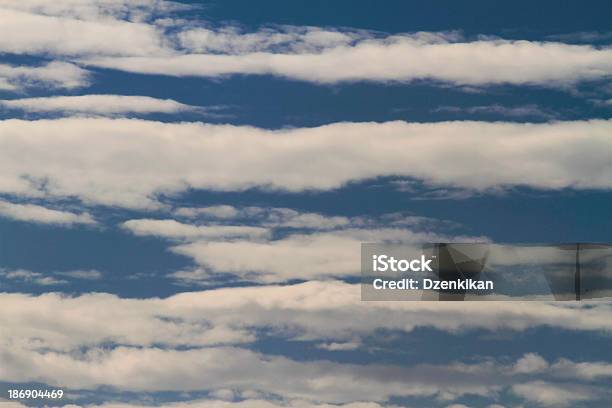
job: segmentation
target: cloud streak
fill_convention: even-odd
[[[460,85],[476,86],[498,84],[563,86],[585,80],[604,79],[612,73],[612,50],[593,47],[550,42],[487,40],[468,42],[450,42],[433,35],[427,37],[407,35],[361,41],[352,46],[341,46],[325,49],[318,53],[287,53],[253,52],[242,54],[187,54],[161,57],[153,56],[92,57],[81,60],[86,65],[117,69],[137,73],[213,77],[238,74],[271,75],[292,79],[325,84],[360,81],[393,82],[408,82],[418,80],[434,80]]]
[[[194,110],[196,108],[170,99],[160,99],[144,96],[102,95],[83,95],[79,96],[59,96],[5,100],[0,101],[0,106],[30,112],[46,113],[50,112],[73,113],[85,113],[101,115],[109,115],[130,113],[135,114],[160,113],[175,113]]]
[[[545,189],[612,189],[612,143],[609,137],[612,121],[600,120],[536,124],[468,122],[412,123],[403,122],[371,123],[340,123],[317,127],[274,131],[243,126],[190,123],[171,124],[139,120],[69,118],[37,121],[10,120],[0,121],[0,192],[24,196],[77,197],[86,202],[144,208],[159,205],[156,197],[158,193],[174,194],[193,189],[240,191],[255,187],[296,192],[336,189],[350,183],[388,176],[412,177],[439,186],[450,186],[483,191],[513,186],[523,186]]]
[[[361,81],[388,82],[408,82],[420,80],[449,83],[461,86],[485,86],[497,84],[534,85],[564,87],[582,81],[605,79],[612,74],[612,49],[550,41],[507,40],[496,38],[466,39],[454,32],[422,32],[391,35],[360,30],[291,26],[270,27],[248,32],[233,26],[210,27],[198,21],[187,21],[175,18],[174,11],[187,8],[176,3],[160,1],[141,1],[134,3],[119,1],[102,1],[85,6],[64,0],[53,6],[45,5],[38,1],[25,5],[12,1],[4,3],[0,8],[0,52],[33,55],[52,55],[92,66],[138,73],[177,76],[223,77],[230,75],[268,75],[321,84]]]
[[[6,201],[0,199],[0,216],[18,221],[32,222],[42,224],[49,224],[63,226],[71,226],[76,224],[93,225],[98,223],[88,212],[77,213],[66,211],[52,209],[37,205],[31,204],[19,204]]]
[[[63,89],[72,89],[82,87],[88,85],[89,81],[89,72],[72,63],[53,61],[45,65],[37,66],[16,66],[4,64],[0,64],[0,90],[13,91],[22,91],[29,88],[43,87]]]

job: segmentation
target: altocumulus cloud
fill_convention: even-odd
[[[291,399],[345,403],[367,400],[380,402],[394,396],[436,397],[449,401],[468,394],[494,399],[503,390],[510,390],[525,399],[555,406],[554,401],[532,391],[535,386],[564,387],[569,380],[576,389],[588,389],[577,401],[603,398],[610,393],[598,384],[612,376],[611,364],[604,362],[576,362],[565,359],[550,362],[535,354],[528,354],[515,361],[484,359],[475,363],[452,362],[443,365],[427,364],[400,366],[389,364],[358,365],[324,360],[298,361],[280,355],[270,356],[235,346],[254,341],[266,329],[280,328],[277,335],[302,340],[355,339],[359,334],[381,328],[407,331],[422,324],[450,331],[473,328],[496,330],[502,327],[519,330],[542,325],[588,330],[609,328],[609,304],[577,305],[534,302],[529,303],[499,302],[483,308],[471,302],[464,307],[435,303],[359,302],[357,285],[312,282],[307,284],[278,287],[239,288],[179,294],[166,299],[121,299],[111,295],[93,294],[70,298],[55,294],[37,296],[3,294],[0,318],[5,328],[0,337],[13,346],[0,354],[0,379],[11,382],[38,381],[75,389],[96,389],[103,385],[130,391],[176,391],[233,389],[238,392],[256,391]],[[99,321],[114,321],[114,325],[100,325]],[[41,318],[48,323],[42,328],[38,323]]]
[[[596,302],[582,304],[537,302],[494,302],[485,306],[477,302],[467,302],[459,308],[452,304],[431,302],[360,302],[359,285],[332,281],[324,282],[313,281],[302,284],[240,288],[228,288],[178,294],[164,299],[124,299],[108,294],[88,294],[75,297],[68,297],[53,293],[36,296],[21,294],[0,294],[3,306],[0,317],[5,328],[0,335],[4,341],[67,352],[78,347],[92,347],[109,341],[132,347],[161,345],[170,347],[189,346],[238,345],[255,341],[266,329],[286,339],[319,341],[323,343],[355,341],[379,329],[409,332],[420,327],[429,327],[448,332],[477,329],[493,332],[502,329],[521,331],[536,327],[548,326],[564,329],[595,332],[610,330],[612,326],[609,317],[612,306],[606,303]],[[572,377],[587,379],[610,376],[610,365],[592,365],[572,366]],[[548,365],[532,359],[523,361],[512,369],[520,374],[552,369]],[[42,329],[35,320],[26,318],[35,315],[50,323]],[[101,321],[112,321],[113,325],[99,325]],[[560,361],[557,368],[564,366],[564,361]]]
[[[37,121],[5,120],[0,122],[0,192],[24,196],[42,195],[41,185],[44,180],[44,194],[55,197],[75,196],[86,202],[134,207],[160,206],[155,195],[159,193],[180,193],[190,188],[235,191],[256,187],[295,191],[336,189],[348,183],[384,176],[407,176],[435,184],[482,190],[507,186],[524,186],[547,189],[577,188],[612,189],[612,120],[598,120],[533,124],[470,122],[412,123],[400,121],[381,123],[340,123],[317,127],[274,131],[245,126],[186,123],[172,124],[140,120],[69,118]]]
[[[19,54],[51,54],[89,65],[148,74],[215,77],[236,74],[272,75],[318,83],[334,83],[346,81],[394,81],[433,80],[462,85],[515,84],[563,86],[585,80],[602,79],[612,74],[612,50],[588,45],[575,45],[558,42],[521,41],[497,39],[466,40],[456,33],[415,33],[388,35],[357,30],[337,30],[314,27],[278,27],[245,32],[232,26],[210,27],[198,21],[191,21],[185,29],[185,20],[173,19],[174,11],[189,7],[165,1],[139,1],[135,3],[120,1],[97,1],[85,6],[70,0],[61,0],[50,6],[37,1],[24,3],[11,0],[0,5],[0,51]]]

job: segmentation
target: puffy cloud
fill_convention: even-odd
[[[8,108],[17,109],[29,112],[51,112],[84,113],[107,115],[126,113],[133,113],[137,114],[150,113],[175,113],[183,111],[193,110],[195,108],[170,99],[158,99],[150,97],[142,96],[102,95],[82,95],[80,96],[60,96],[4,100],[0,101],[0,105]]]
[[[425,364],[405,366],[379,364],[359,365],[317,360],[301,362],[280,356],[270,356],[229,345],[253,342],[263,331],[271,331],[286,339],[308,339],[321,342],[319,347],[332,351],[350,352],[361,347],[360,336],[382,329],[406,331],[421,325],[451,331],[472,328],[495,330],[506,328],[520,330],[537,326],[552,326],[580,330],[610,330],[610,305],[601,303],[586,304],[497,302],[485,305],[465,301],[460,309],[453,304],[429,302],[359,302],[358,285],[312,282],[300,285],[225,289],[180,294],[164,299],[123,299],[107,294],[90,294],[73,297],[50,294],[35,296],[19,294],[1,294],[0,325],[0,343],[8,345],[0,354],[0,380],[7,382],[41,382],[71,389],[97,389],[104,384],[120,390],[150,392],[165,390],[180,391],[203,390],[220,391],[231,389],[240,398],[241,393],[255,391],[287,398],[329,402],[384,401],[393,396],[416,396],[454,399],[466,394],[475,394],[494,399],[501,390],[508,388],[523,398],[557,407],[553,387],[566,387],[562,381],[572,380],[580,396],[571,402],[601,398],[606,392],[595,383],[584,385],[580,382],[609,378],[612,374],[607,362],[575,362],[565,359],[550,363],[535,354],[528,354],[513,363],[485,359],[477,363],[450,362],[442,365]],[[543,394],[533,389],[545,386]]]
[[[554,384],[542,381],[535,381],[526,383],[514,385],[511,390],[517,395],[529,401],[545,406],[558,407],[573,406],[577,403],[597,399],[594,390],[586,387],[577,386],[573,384]]]
[[[607,392],[598,386],[571,385],[575,395],[567,399],[565,392],[557,393],[565,384],[535,380],[525,382],[529,377],[513,375],[504,365],[492,360],[470,364],[455,362],[440,365],[420,364],[407,366],[383,364],[360,365],[320,360],[310,361],[297,361],[281,356],[271,356],[236,347],[217,347],[180,350],[155,348],[138,348],[119,346],[112,348],[99,348],[70,353],[62,353],[50,350],[32,350],[15,348],[0,355],[0,379],[17,382],[41,381],[49,385],[75,389],[96,389],[103,385],[117,389],[141,392],[211,390],[216,395],[230,399],[233,393],[257,392],[286,399],[299,399],[339,403],[366,401],[385,401],[392,397],[438,397],[442,399],[454,399],[468,394],[494,398],[502,390],[509,388],[516,394],[526,399],[553,406],[579,401],[596,400]]]
[[[580,362],[578,363],[570,361],[566,359],[562,359],[551,366],[551,370],[560,377],[575,378],[590,380],[601,378],[612,378],[612,363],[602,362]]]
[[[419,256],[422,252],[420,244],[427,242],[474,241],[473,237],[451,237],[425,232],[417,232],[409,230],[388,228],[389,229],[347,229],[331,232],[304,234],[295,234],[275,240],[249,241],[245,240],[221,241],[198,240],[173,247],[172,251],[192,258],[206,270],[233,274],[242,279],[268,283],[287,281],[293,279],[322,279],[334,277],[359,276],[361,260],[360,253],[361,242],[390,242],[406,244],[407,251],[412,250],[414,256]],[[206,279],[201,270],[196,269],[191,276],[182,270],[181,275],[172,275],[176,278],[194,281],[198,277]]]
[[[571,187],[608,189],[612,187],[611,121],[600,120],[538,124],[463,122],[423,123],[390,122],[384,123],[340,123],[312,128],[271,131],[244,126],[191,123],[171,124],[138,120],[70,118],[38,121],[7,120],[0,122],[0,192],[23,195],[75,196],[89,202],[132,207],[158,206],[155,196],[159,193],[178,193],[188,189],[239,190],[256,187],[301,191],[313,189],[326,190],[337,188],[349,182],[394,175],[417,178],[430,183],[482,190],[518,185],[550,189]]]
[[[163,51],[162,39],[156,27],[148,24],[133,22],[112,18],[98,18],[94,20],[86,20],[68,16],[47,15],[7,8],[3,3],[0,7],[0,52],[20,54],[48,54],[65,56],[76,55],[115,55],[120,56],[131,55],[160,55]]]
[[[255,390],[288,398],[300,398],[330,402],[383,401],[393,395],[402,396],[433,396],[443,388],[460,395],[468,393],[487,395],[497,388],[501,378],[496,381],[485,376],[493,369],[460,365],[418,366],[411,367],[374,365],[367,367],[323,361],[298,362],[284,357],[263,355],[245,349],[220,347],[185,350],[167,350],[156,348],[139,348],[117,347],[110,350],[94,349],[78,354],[68,354],[49,351],[34,352],[16,349],[3,356],[0,377],[9,381],[26,382],[36,379],[54,386],[81,389],[90,389],[106,385],[122,390],[147,391],[173,390],[178,391],[221,389]],[[288,378],[292,381],[282,381]]]
[[[31,204],[19,204],[6,201],[0,199],[0,217],[4,217],[19,221],[23,221],[44,224],[50,224],[64,226],[70,226],[76,224],[81,224],[92,225],[97,223],[93,217],[88,212],[76,213],[52,209],[37,205]]]
[[[89,72],[75,65],[67,62],[54,61],[45,65],[39,66],[16,66],[4,64],[0,64],[0,90],[16,91],[20,91],[26,88],[39,86],[44,87],[71,89],[86,86],[89,82]]]
[[[530,353],[525,355],[515,363],[514,370],[517,373],[529,373],[538,372],[547,369],[549,366],[547,361],[543,359],[540,355],[534,353]]]
[[[0,334],[1,341],[21,346],[65,351],[113,342],[127,346],[201,346],[225,344],[240,344],[254,340],[259,332],[268,331],[289,339],[309,339],[319,341],[323,344],[355,342],[379,329],[409,332],[419,327],[430,327],[449,332],[474,329],[493,331],[503,329],[518,330],[546,326],[572,330],[603,332],[612,328],[609,315],[612,310],[610,303],[598,302],[577,304],[560,302],[463,302],[460,309],[451,303],[427,302],[361,302],[359,284],[311,281],[303,284],[220,289],[179,294],[163,299],[123,299],[107,294],[91,294],[74,297],[66,297],[53,293],[36,296],[17,294],[1,294],[0,322],[4,330]],[[588,366],[565,366],[579,378],[589,379]],[[605,375],[607,367],[593,366],[599,372],[598,376]],[[535,357],[527,354],[518,366],[524,366],[524,361]],[[114,322],[107,325],[99,322]]]

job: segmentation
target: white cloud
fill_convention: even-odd
[[[228,389],[253,390],[288,398],[297,398],[342,403],[358,401],[385,401],[391,396],[434,396],[443,389],[460,396],[465,394],[490,395],[503,384],[508,382],[509,378],[492,378],[492,374],[498,372],[493,366],[445,365],[416,365],[412,366],[372,365],[368,367],[324,361],[299,362],[284,357],[264,355],[244,349],[223,347],[183,350],[172,350],[153,348],[117,347],[109,350],[99,349],[69,354],[50,351],[33,352],[28,350],[12,349],[9,356],[1,356],[0,378],[18,382],[37,380],[55,386],[80,389],[93,389],[105,384],[121,390],[148,391],[174,390],[179,391]]]
[[[600,362],[582,362],[578,363],[570,361],[566,359],[562,359],[551,366],[551,370],[560,377],[577,378],[589,380],[601,378],[612,378],[612,363]]]
[[[529,353],[520,358],[516,363],[514,367],[514,372],[519,373],[528,373],[539,372],[549,368],[548,362],[539,355],[534,353]]]
[[[147,0],[128,2],[124,0],[100,0],[86,4],[72,0],[64,0],[46,4],[40,0],[25,2],[7,0],[0,7],[0,52],[68,57],[91,65],[149,74],[216,77],[237,74],[271,75],[319,83],[335,83],[345,81],[396,81],[431,80],[471,86],[506,83],[517,84],[565,85],[584,80],[604,78],[612,73],[612,50],[585,45],[574,45],[556,42],[521,41],[494,39],[466,40],[456,33],[438,33],[426,32],[392,35],[356,30],[287,26],[245,32],[231,25],[215,28],[202,26],[201,22],[174,19],[173,11],[188,6],[170,2]]]
[[[518,384],[512,387],[512,391],[519,396],[529,401],[545,406],[557,407],[574,406],[575,403],[597,399],[597,397],[592,389],[585,388],[571,384],[553,384],[542,381],[535,381],[522,384]]]
[[[228,205],[218,205],[214,206],[195,208],[190,208],[184,207],[176,209],[174,213],[178,216],[193,218],[200,216],[216,218],[223,219],[228,219],[235,218],[239,215],[239,211],[234,206]]]
[[[323,343],[317,346],[319,348],[330,351],[346,351],[359,349],[362,345],[360,341],[355,340],[353,341],[341,342],[337,342]]]
[[[65,284],[68,283],[64,280],[57,279],[51,276],[45,276],[41,273],[31,271],[22,269],[16,270],[0,270],[0,276],[4,277],[5,279],[14,280],[31,283],[36,285],[47,286],[52,286]]]
[[[358,276],[360,271],[360,250],[362,242],[390,242],[406,244],[407,250],[412,249],[414,256],[419,256],[422,252],[420,244],[427,242],[473,241],[484,239],[471,237],[450,237],[438,234],[425,232],[417,232],[404,229],[347,229],[330,232],[319,232],[308,234],[295,234],[275,240],[252,241],[248,240],[220,241],[198,240],[172,247],[173,252],[191,257],[206,270],[233,274],[242,279],[268,283],[287,281],[293,279],[323,279],[335,277]],[[201,269],[196,269],[192,276],[184,272],[173,277],[194,281],[197,276],[204,277]]]
[[[500,390],[509,387],[522,398],[553,406],[564,395],[555,393],[554,387],[568,388],[561,381],[571,380],[574,388],[584,381],[611,377],[609,362],[575,362],[565,359],[550,363],[535,354],[527,354],[515,362],[503,363],[487,360],[474,364],[451,362],[441,365],[428,364],[405,366],[374,364],[365,366],[323,361],[298,362],[279,356],[269,356],[227,345],[253,342],[263,332],[288,339],[317,341],[322,349],[347,352],[361,348],[361,337],[382,329],[408,331],[418,327],[432,327],[451,332],[473,328],[493,331],[504,329],[524,330],[531,327],[551,326],[575,330],[595,330],[603,334],[610,329],[610,304],[600,302],[579,304],[531,302],[462,303],[460,309],[454,304],[430,302],[359,302],[359,286],[336,282],[312,282],[298,285],[242,288],[183,293],[164,299],[123,299],[107,294],[89,294],[73,298],[51,293],[37,296],[1,293],[0,325],[0,343],[12,345],[0,354],[0,380],[11,382],[39,381],[68,388],[94,389],[102,385],[113,386],[120,390],[148,391],[171,390],[232,390],[236,392],[259,391],[284,397],[333,402],[383,401],[393,395],[432,396],[454,398],[469,393],[495,398]],[[575,401],[599,398],[605,392],[595,385],[580,385]]]
[[[449,225],[439,220],[400,213],[383,214],[377,217],[358,216],[354,217],[328,216],[315,213],[305,213],[287,208],[279,208],[216,206],[200,208],[180,208],[174,211],[175,216],[181,214],[189,218],[206,218],[205,222],[240,222],[245,230],[254,229],[255,234],[228,234],[233,229],[240,233],[241,228],[231,225],[219,225],[211,224],[193,225],[181,223],[174,220],[130,220],[123,223],[123,227],[139,235],[147,235],[182,239],[188,241],[170,248],[174,252],[191,257],[199,265],[192,269],[176,271],[169,275],[181,285],[209,284],[214,273],[232,274],[234,279],[269,283],[287,281],[293,279],[324,279],[359,275],[360,266],[360,248],[362,242],[379,242],[402,243],[413,250],[415,257],[421,254],[421,244],[429,242],[488,241],[486,237],[449,236],[432,232],[439,227]],[[286,234],[289,227],[291,232]]]
[[[468,42],[452,42],[441,36],[430,33],[427,35],[401,35],[380,39],[367,39],[352,45],[341,45],[324,49],[320,52],[296,53],[248,52],[241,54],[190,54],[161,57],[155,56],[95,57],[82,60],[85,64],[134,72],[180,76],[199,76],[214,77],[233,74],[266,74],[319,83],[333,83],[345,81],[397,81],[406,82],[421,79],[442,81],[460,85],[521,84],[562,85],[584,80],[606,78],[612,71],[612,49],[550,42],[487,40]],[[222,42],[223,52],[234,53],[236,47],[233,41]],[[218,36],[204,41],[205,46],[218,48]],[[241,45],[249,40],[243,39]]]
[[[31,204],[18,204],[0,200],[0,217],[6,217],[14,220],[46,224],[50,224],[64,226],[70,226],[76,224],[94,225],[98,222],[87,212],[77,213],[52,209],[37,205]]]
[[[98,280],[102,278],[103,274],[96,270],[74,270],[70,271],[58,272],[55,274],[59,275],[77,279],[88,280]]]
[[[300,228],[327,229],[332,229],[340,227],[345,227],[350,225],[351,221],[348,217],[340,216],[326,216],[314,213],[301,213],[291,209],[279,208],[270,210],[267,214],[268,219],[265,223],[269,226],[281,227]]]
[[[0,192],[21,195],[75,196],[89,202],[132,207],[154,206],[156,193],[179,193],[188,189],[237,190],[256,187],[301,191],[313,189],[326,190],[337,188],[349,182],[394,175],[412,177],[434,184],[484,190],[517,185],[549,189],[573,187],[607,189],[612,188],[612,142],[609,137],[612,121],[600,120],[535,124],[464,122],[416,123],[397,122],[377,123],[340,123],[312,128],[270,131],[251,127],[194,123],[173,124],[136,120],[71,118],[67,119],[34,121],[8,120],[0,121]]]
[[[163,41],[156,27],[148,24],[125,21],[113,18],[98,18],[94,20],[86,20],[65,16],[54,16],[6,8],[3,3],[0,7],[0,52],[20,54],[48,54],[65,56],[78,55],[114,55],[118,56],[151,55],[159,55],[164,52]]]
[[[287,399],[298,399],[340,403],[364,401],[382,402],[392,397],[435,397],[453,399],[469,394],[494,399],[502,389],[511,388],[514,393],[526,399],[553,406],[572,402],[599,399],[605,392],[601,388],[571,385],[571,391],[555,392],[564,385],[536,380],[525,382],[525,376],[509,374],[507,367],[493,360],[469,364],[457,362],[446,364],[415,364],[407,366],[384,364],[361,365],[320,360],[298,361],[281,356],[266,355],[237,347],[211,347],[185,350],[163,349],[155,347],[141,348],[119,346],[112,348],[100,348],[64,353],[51,350],[32,350],[17,346],[0,356],[0,378],[6,381],[20,382],[41,381],[49,385],[77,389],[96,389],[101,386],[109,386],[116,389],[143,392],[209,390],[218,396],[231,397],[227,391],[234,393],[258,392]],[[573,390],[575,395],[565,398]]]
[[[491,331],[507,329],[520,331],[535,327],[553,327],[571,330],[602,332],[612,329],[609,315],[612,310],[611,303],[597,302],[576,304],[560,302],[463,302],[460,309],[450,302],[361,302],[360,285],[337,282],[320,282],[312,281],[304,284],[220,289],[198,292],[188,292],[161,299],[121,299],[111,294],[91,294],[74,297],[51,294],[32,296],[21,294],[0,294],[0,323],[4,329],[0,334],[0,339],[25,347],[44,348],[66,351],[113,342],[127,346],[201,346],[250,342],[264,331],[289,339],[307,339],[319,341],[323,344],[355,342],[376,330],[411,331],[419,327],[430,327],[449,332],[476,329]],[[574,378],[597,378],[584,374],[586,366],[568,366],[567,362],[559,361]],[[107,326],[99,322],[114,322]],[[507,369],[516,373],[514,366]]]
[[[175,113],[183,111],[193,110],[195,108],[170,99],[159,99],[150,97],[142,96],[102,95],[82,95],[80,96],[60,96],[33,98],[29,98],[6,100],[0,100],[0,106],[14,109],[18,109],[29,112],[55,112],[78,113],[87,113],[105,115],[127,113]]]
[[[130,21],[148,21],[156,14],[188,9],[187,5],[170,1],[160,0],[95,0],[84,2],[80,0],[56,0],[52,2],[45,0],[3,0],[1,8],[11,9],[31,13],[49,16],[66,17],[89,21],[116,19],[122,19]]]
[[[267,227],[304,228],[321,229],[332,229],[340,227],[346,227],[350,225],[362,225],[366,223],[366,218],[356,218],[352,219],[342,216],[327,216],[316,213],[309,213],[301,212],[288,208],[277,208],[247,207],[239,208],[228,205],[219,205],[217,206],[193,208],[184,207],[176,209],[173,213],[177,216],[189,218],[196,218],[200,217],[223,220],[234,219],[240,219],[258,223]],[[411,218],[416,222],[417,218],[423,221],[427,220],[422,217],[416,217],[404,216],[403,221]]]
[[[86,86],[89,82],[89,72],[71,63],[54,61],[42,66],[16,66],[4,64],[0,64],[0,89],[12,91],[20,91],[26,88],[35,87],[45,87],[71,89]]]
[[[178,38],[181,46],[191,52],[203,54],[215,53],[232,54],[237,55],[265,51],[291,53],[310,53],[319,52],[326,49],[350,45],[357,40],[362,40],[369,37],[366,32],[344,32],[328,30],[315,27],[305,27],[287,26],[276,29],[270,28],[248,33],[241,32],[237,27],[227,26],[217,30],[205,28],[188,29],[180,32]]]
[[[266,238],[269,234],[269,230],[265,228],[245,226],[221,225],[206,225],[200,226],[181,223],[174,220],[139,219],[126,221],[122,225],[123,228],[137,235],[143,236],[150,235],[169,238],[180,239],[213,239],[236,238]]]

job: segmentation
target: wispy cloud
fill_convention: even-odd
[[[561,41],[576,42],[585,43],[602,42],[606,42],[612,40],[612,31],[581,31],[583,32],[578,32],[562,34],[559,34],[547,36],[548,39],[552,40]]]
[[[52,209],[38,205],[23,203],[16,203],[0,200],[0,216],[19,221],[31,222],[43,224],[50,224],[62,226],[69,226],[77,224],[93,225],[98,223],[88,212],[76,213],[67,211]]]
[[[169,99],[160,99],[144,96],[104,95],[81,95],[79,96],[59,96],[5,100],[0,100],[0,106],[13,109],[17,109],[29,112],[44,112],[85,113],[100,115],[133,114],[160,113],[176,113],[184,111],[194,111],[198,108]]]
[[[434,112],[446,112],[459,114],[463,115],[468,114],[493,115],[514,118],[541,118],[549,120],[558,118],[557,114],[533,104],[520,106],[504,106],[497,104],[485,106],[471,106],[467,107],[451,106],[442,106],[435,109]]]
[[[144,236],[148,235],[162,237],[178,239],[212,239],[235,238],[262,238],[269,235],[269,230],[265,228],[257,227],[234,225],[195,225],[182,223],[174,220],[142,219],[137,219],[124,222],[121,227],[137,235]]]
[[[41,273],[22,269],[17,270],[0,270],[0,275],[6,279],[16,281],[26,282],[31,284],[43,286],[53,286],[65,284],[68,282],[51,276],[46,276]]]
[[[34,87],[42,87],[68,89],[78,88],[85,86],[89,83],[89,72],[72,63],[55,61],[41,66],[17,66],[4,64],[0,64],[0,90],[19,91]]]
[[[58,275],[75,279],[88,280],[98,280],[102,278],[103,274],[96,270],[74,270],[70,271],[56,272],[57,276]]]

